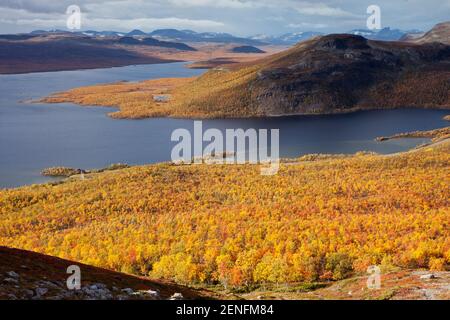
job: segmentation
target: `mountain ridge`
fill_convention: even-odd
[[[158,29],[149,33],[148,35],[155,38],[162,40],[168,40],[188,42],[210,42],[231,43],[251,45],[263,45],[267,43],[261,41],[255,40],[249,38],[237,37],[228,33],[224,33],[206,32],[200,33],[190,30],[164,29]]]
[[[178,110],[182,109],[193,116],[222,117],[233,117],[240,116],[249,117],[339,113],[370,109],[403,107],[442,108],[450,108],[450,46],[437,43],[418,45],[399,42],[389,42],[368,40],[360,36],[338,34],[324,36],[303,42],[281,53],[250,63],[232,67],[225,71],[212,70],[186,86],[174,91],[174,100],[179,101],[174,109]],[[197,92],[194,97],[189,92]]]

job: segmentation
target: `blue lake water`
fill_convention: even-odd
[[[15,75],[0,75],[0,188],[16,187],[21,185],[47,182],[48,178],[39,175],[42,169],[54,166],[63,166],[88,169],[105,167],[113,163],[125,163],[133,165],[170,161],[171,151],[175,144],[170,140],[173,130],[180,128],[193,129],[193,120],[172,119],[114,120],[105,115],[112,109],[95,107],[81,107],[70,104],[31,104],[23,101],[40,98],[55,92],[81,86],[125,80],[134,81],[165,77],[184,77],[198,75],[204,71],[185,68],[183,63],[174,63],[89,70],[39,73]],[[427,139],[400,139],[380,143],[374,141],[375,137],[416,130],[427,130],[444,127],[448,124],[442,119],[449,111],[439,110],[400,109],[360,112],[345,115],[285,117],[260,119],[203,120],[204,129],[217,128],[222,130],[235,128],[280,129],[280,156],[285,157],[294,157],[310,153],[352,153],[363,150],[387,154],[406,150],[427,141]]]

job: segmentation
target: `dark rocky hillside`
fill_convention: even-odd
[[[419,46],[410,46],[393,43],[370,41],[358,36],[331,35],[309,43],[305,49],[297,48],[290,53],[265,65],[252,82],[255,89],[253,97],[261,108],[271,112],[283,111],[290,113],[306,113],[343,111],[357,107],[361,108],[407,106],[431,107],[436,106],[449,106],[450,74],[450,47],[438,44]],[[431,81],[423,82],[426,78]]]
[[[121,300],[156,300],[171,299],[175,300],[182,299],[199,299],[212,298],[206,290],[194,290],[168,282],[155,281],[78,263],[33,252],[9,248],[0,246],[0,300]],[[66,269],[73,264],[81,268],[81,290],[67,290],[66,280],[69,276]]]
[[[181,103],[192,111],[201,114],[212,114],[219,117],[339,113],[367,109],[404,107],[437,108],[450,108],[450,46],[439,43],[433,43],[420,45],[398,42],[388,42],[368,40],[360,36],[342,34],[325,36],[304,42],[286,51],[249,64],[245,64],[225,70],[212,70],[189,85],[182,93],[197,92],[197,96],[191,96],[186,99],[181,97]]]
[[[141,39],[137,39],[132,37],[123,37],[117,40],[118,44],[135,45],[141,45],[159,47],[166,48],[170,48],[179,50],[190,51],[196,51],[198,50],[194,48],[183,43],[172,42],[166,41],[162,41],[149,37]]]
[[[234,53],[264,53],[266,52],[256,47],[252,46],[237,46],[239,47],[234,47],[231,51]]]
[[[47,41],[4,41],[0,40],[0,74],[14,74],[32,72],[84,69],[99,68],[137,64],[163,63],[169,61],[122,48],[103,44],[97,44],[86,41],[57,40]]]

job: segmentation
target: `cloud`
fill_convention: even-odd
[[[164,18],[150,18],[128,19],[124,20],[118,19],[104,19],[102,18],[86,19],[84,25],[90,29],[114,29],[129,30],[134,29],[151,30],[161,28],[197,29],[214,29],[218,30],[225,25],[221,22],[210,20],[206,20],[186,19],[174,17],[168,17]]]
[[[51,0],[1,0],[0,7],[4,8],[25,10],[31,13],[59,13],[64,12],[66,8],[70,5],[75,4],[81,7],[88,4],[97,3],[103,3],[107,1],[103,0],[57,0],[59,1]],[[116,1],[124,1],[122,0],[107,0],[111,2]]]
[[[257,2],[253,1],[237,0],[168,0],[169,3],[176,6],[185,7],[206,7],[227,8],[238,9],[247,8],[251,8],[259,6]]]
[[[351,17],[355,15],[340,8],[336,7],[332,7],[327,5],[323,3],[317,3],[301,2],[294,5],[295,10],[301,14],[308,15],[316,16],[335,17]]]
[[[367,6],[373,4],[373,0],[211,0],[53,0],[0,0],[0,32],[24,32],[39,28],[51,29],[65,27],[65,11],[69,5],[76,4],[81,7],[85,20],[84,27],[95,29],[114,29],[125,31],[137,28],[148,30],[155,28],[188,28],[200,31],[222,31],[245,36],[259,33],[278,34],[287,32],[294,28],[303,31],[319,28],[324,32],[343,32],[356,28],[366,28]],[[377,0],[376,2],[382,9],[382,26],[390,26],[394,28],[427,30],[437,23],[447,20],[450,0],[415,0]]]
[[[174,17],[168,17],[166,18],[151,18],[129,19],[124,20],[107,18],[96,18],[92,19],[86,18],[82,18],[82,29],[107,30],[119,30],[128,31],[133,29],[152,30],[160,28],[202,29],[215,29],[220,30],[224,25],[223,23],[210,20],[204,20],[182,19]],[[30,26],[47,29],[51,29],[66,28],[66,16],[54,19],[43,19],[39,18],[31,19],[21,19],[13,20],[18,25]],[[2,22],[12,23],[13,21],[6,19],[1,19]]]
[[[300,22],[302,23],[292,23],[287,25],[286,27],[296,29],[312,28],[316,29],[329,27],[328,26],[327,24],[319,23],[318,23]]]
[[[114,1],[114,6],[109,2],[103,2],[91,3],[86,6],[88,10],[83,10],[82,17],[82,29],[110,30],[127,31],[138,28],[145,30],[151,30],[161,28],[179,28],[184,29],[191,28],[193,29],[220,30],[224,27],[224,23],[208,19],[192,19],[167,16],[163,17],[153,17],[131,18],[125,17],[121,18],[117,11],[117,6],[125,1]],[[45,12],[47,10],[41,10],[38,12],[31,12],[25,9],[9,8],[4,7],[0,11],[0,23],[15,25],[22,27],[28,26],[34,29],[65,29],[67,17],[65,13],[65,8],[57,13]],[[106,12],[101,11],[102,5],[106,5],[110,12],[107,9]],[[106,13],[103,17],[99,13]],[[133,2],[136,4],[139,0]]]

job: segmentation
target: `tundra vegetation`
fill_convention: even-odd
[[[64,167],[54,167],[45,169],[41,171],[41,175],[45,176],[56,177],[69,177],[81,174],[96,173],[107,171],[119,170],[120,169],[128,168],[129,166],[125,164],[117,163],[119,164],[111,164],[110,166],[103,168],[99,169],[87,170],[79,169]]]
[[[375,139],[378,141],[384,141],[393,139],[404,138],[431,138],[433,142],[437,142],[446,139],[450,138],[450,127],[445,127],[443,128],[426,131],[418,131],[396,134],[389,137],[379,137]]]
[[[383,156],[363,153],[348,157],[305,157],[289,164],[282,162],[278,176],[261,176],[259,166],[184,165],[162,164],[128,168],[96,174],[84,180],[69,180],[57,185],[37,185],[0,191],[0,245],[30,250],[109,269],[133,274],[174,280],[182,284],[219,284],[227,288],[243,288],[255,285],[322,281],[343,279],[360,272],[365,272],[370,265],[380,265],[383,271],[392,268],[446,270],[450,262],[449,194],[450,142],[446,140],[437,144],[395,156]]]

